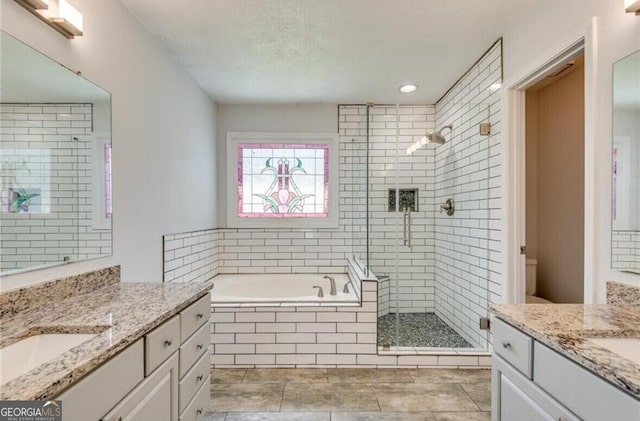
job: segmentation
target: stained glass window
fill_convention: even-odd
[[[286,144],[247,143],[238,145],[238,216],[242,218],[327,218],[329,211],[329,144]]]

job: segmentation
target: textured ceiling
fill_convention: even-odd
[[[505,30],[515,19],[538,0],[221,0],[121,0],[144,26],[167,46],[175,58],[216,101],[223,103],[273,103],[306,102],[356,103],[371,101],[378,103],[434,103]],[[399,94],[398,86],[407,82],[417,83],[421,88],[413,94]]]

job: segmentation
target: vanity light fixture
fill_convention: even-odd
[[[47,0],[19,0],[21,1],[16,1],[21,4],[25,7],[35,10],[49,9],[48,8],[48,4]]]
[[[70,39],[83,35],[83,15],[66,0],[16,0],[16,2],[24,7],[67,38]]]
[[[626,12],[629,13],[634,13],[638,16],[640,16],[640,0],[625,0],[625,4],[624,4]]]
[[[403,93],[410,93],[414,92],[418,89],[418,85],[412,84],[406,84],[401,86],[400,85],[399,90]]]

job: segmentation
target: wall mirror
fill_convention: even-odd
[[[613,118],[612,179],[612,269],[640,273],[640,50],[613,64]]]
[[[0,275],[7,275],[65,263],[104,257],[112,254],[111,159],[111,94],[4,32],[0,33]]]

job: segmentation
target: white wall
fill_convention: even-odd
[[[218,133],[217,157],[218,193],[219,197],[226,198],[226,132],[315,132],[338,133],[337,105],[333,104],[302,104],[280,105],[236,105],[220,104],[217,109]],[[218,210],[218,217],[217,221],[218,227],[227,227],[225,202],[221,201]]]
[[[594,16],[598,18],[596,66],[594,74],[597,82],[596,103],[596,171],[595,202],[596,237],[595,244],[597,255],[595,279],[596,283],[596,301],[605,303],[605,289],[607,280],[615,280],[634,285],[640,285],[640,276],[611,270],[610,214],[611,210],[611,150],[612,114],[612,66],[614,62],[635,51],[640,49],[640,17],[625,13],[622,0],[541,0],[537,6],[532,8],[515,23],[504,35],[504,61],[505,79],[508,80],[518,74],[560,41],[573,33]]]
[[[84,16],[85,36],[74,40],[67,40],[11,0],[1,0],[2,29],[66,66],[82,71],[83,75],[112,93],[113,126],[114,218],[114,257],[4,278],[0,288],[5,289],[115,264],[121,264],[123,281],[160,281],[162,277],[162,234],[180,232],[213,227],[216,220],[215,105],[204,92],[170,57],[167,50],[147,33],[119,1],[74,0],[74,5]]]

